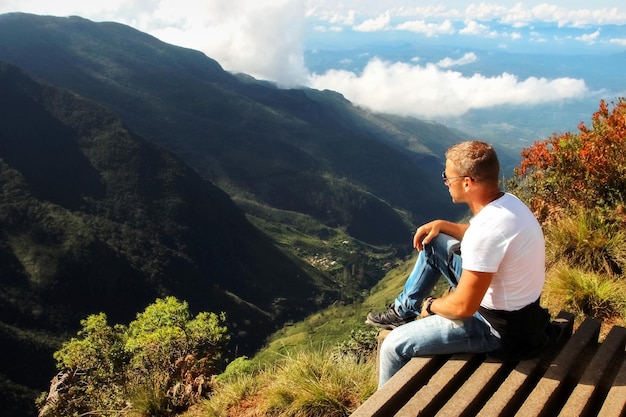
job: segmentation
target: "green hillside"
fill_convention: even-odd
[[[205,180],[169,153],[131,132],[110,111],[66,91],[36,83],[15,67],[0,63],[0,195],[0,331],[0,340],[10,355],[0,362],[0,379],[9,384],[35,391],[44,390],[55,371],[51,353],[58,348],[60,341],[76,331],[80,320],[89,314],[104,311],[116,322],[127,322],[156,298],[172,294],[187,301],[194,311],[227,311],[229,328],[234,332],[232,351],[252,353],[262,345],[267,335],[287,321],[297,320],[336,296],[337,290],[323,274],[278,249],[270,239],[258,230],[224,192]],[[1,395],[7,402],[12,397]]]
[[[443,149],[467,136],[443,126],[414,119],[402,119],[376,115],[354,106],[337,93],[304,89],[283,89],[245,77],[237,77],[222,70],[218,63],[198,52],[170,45],[123,25],[112,23],[96,23],[76,17],[66,18],[20,14],[0,15],[0,59],[20,67],[39,80],[68,89],[101,103],[115,112],[130,129],[173,152],[203,177],[221,187],[244,208],[250,203],[257,208],[255,214],[265,218],[261,206],[305,214],[322,225],[345,230],[352,237],[373,245],[391,245],[404,251],[407,237],[414,225],[432,217],[434,212],[456,218],[461,210],[449,204],[446,190],[440,183]]]

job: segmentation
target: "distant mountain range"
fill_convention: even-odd
[[[440,176],[445,148],[470,136],[435,123],[371,113],[352,105],[336,92],[304,89],[283,90],[247,76],[226,73],[216,62],[196,51],[172,46],[126,26],[113,23],[94,23],[78,17],[66,18],[20,14],[0,15],[0,112],[0,342],[8,353],[0,362],[0,391],[13,393],[1,396],[0,405],[10,415],[26,415],[24,403],[9,398],[31,398],[39,390],[44,390],[54,371],[51,353],[78,328],[80,320],[90,313],[105,311],[112,322],[127,322],[156,298],[171,294],[189,302],[193,311],[226,311],[233,336],[232,355],[254,353],[272,331],[334,301],[353,299],[382,277],[386,263],[408,253],[414,225],[433,218],[459,218],[466,208],[452,205]],[[515,160],[502,151],[503,163]]]
[[[309,29],[307,33],[307,49],[304,54],[306,67],[313,73],[322,74],[329,70],[343,70],[360,74],[367,63],[375,57],[388,62],[422,66],[435,65],[442,60],[471,53],[475,60],[443,69],[457,72],[467,79],[476,75],[487,77],[498,77],[505,73],[515,75],[521,82],[531,77],[548,79],[571,78],[584,81],[589,91],[585,96],[534,105],[503,105],[471,110],[464,115],[436,118],[440,123],[463,130],[517,152],[537,140],[545,139],[555,132],[561,133],[575,130],[580,121],[589,122],[591,116],[598,108],[600,99],[615,100],[626,92],[626,82],[622,69],[626,64],[626,52],[621,44],[595,41],[584,42],[579,38],[600,28],[559,27],[555,24],[530,26],[515,29],[520,35],[519,39],[504,41],[502,36],[485,37],[458,34],[427,37],[407,31],[396,30],[369,32],[352,31],[345,28],[340,34]],[[601,30],[602,38],[624,39],[624,26],[604,25]],[[488,26],[497,34],[509,33],[511,27],[492,20]],[[540,37],[550,38],[545,42],[538,41]]]

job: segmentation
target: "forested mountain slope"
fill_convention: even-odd
[[[127,323],[157,297],[172,295],[189,302],[193,311],[227,311],[227,323],[233,335],[233,347],[240,354],[255,352],[267,335],[288,320],[297,320],[315,308],[329,287],[322,276],[302,262],[289,258],[252,224],[224,192],[204,179],[167,151],[147,141],[126,128],[113,113],[70,92],[36,83],[17,68],[0,62],[0,320],[0,342],[6,355],[0,361],[0,387],[8,383],[44,390],[54,373],[52,354],[61,339],[78,330],[79,321],[91,313],[105,311],[113,323]]]
[[[466,136],[434,123],[375,115],[354,106],[337,93],[304,89],[283,89],[243,76],[235,76],[224,71],[218,63],[199,52],[169,45],[129,27],[114,23],[95,23],[78,17],[62,18],[21,14],[0,15],[0,59],[21,67],[35,78],[73,91],[102,103],[117,113],[125,124],[141,135],[159,143],[179,156],[202,176],[226,190],[235,200],[304,214],[325,225],[344,228],[351,236],[371,244],[405,246],[407,235],[415,224],[437,215],[458,216],[462,209],[450,205],[447,191],[440,183],[443,149]]]

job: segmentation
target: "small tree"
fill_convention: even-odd
[[[163,300],[157,300],[155,304],[148,306],[144,312],[138,315],[136,320],[130,323],[124,351],[129,353],[130,359],[127,375],[130,383],[131,393],[137,408],[144,408],[147,415],[168,414],[173,411],[189,406],[200,397],[206,384],[206,376],[216,374],[226,338],[226,327],[219,325],[225,318],[223,313],[219,317],[212,313],[200,313],[192,320],[186,303],[180,303],[173,296]]]
[[[129,359],[124,350],[125,327],[121,326],[110,327],[107,323],[107,318],[103,312],[81,320],[82,329],[78,332],[78,336],[65,343],[54,355],[59,372],[52,381],[50,391],[39,416],[59,416],[82,415],[95,410],[121,410],[127,407],[123,392],[126,383],[125,368]]]
[[[78,332],[78,336],[65,343],[54,355],[60,372],[53,380],[50,391],[39,416],[102,415],[121,415],[131,411],[144,416],[168,416],[191,404],[200,398],[207,384],[206,377],[216,373],[223,350],[228,339],[226,327],[221,325],[225,318],[224,314],[200,313],[194,319],[190,315],[187,304],[169,296],[166,300],[158,299],[127,326],[120,325],[108,326],[105,313],[90,316],[81,322],[83,328]]]
[[[591,129],[581,122],[576,133],[555,134],[547,140],[537,142],[522,151],[523,160],[516,172],[526,192],[532,207],[543,220],[558,217],[559,213],[580,207],[588,209],[614,210],[623,207],[626,196],[626,101],[621,97],[611,110],[603,99],[600,103],[599,110],[593,114]]]

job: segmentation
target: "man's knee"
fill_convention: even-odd
[[[456,239],[448,235],[444,234],[439,234],[428,243],[425,247],[425,256],[431,256],[435,255],[440,257],[443,259],[448,259],[451,254],[459,248],[460,242]]]

